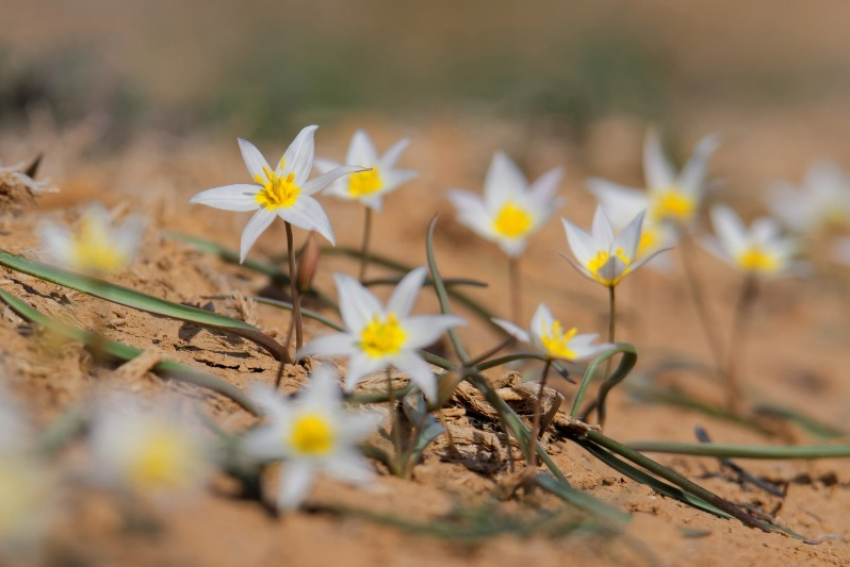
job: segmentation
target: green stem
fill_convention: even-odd
[[[358,280],[362,283],[365,279],[366,272],[369,262],[369,251],[372,221],[373,211],[371,207],[365,206],[365,215],[362,241],[359,274]]]
[[[626,444],[629,448],[638,451],[724,458],[755,459],[802,459],[807,460],[827,458],[845,458],[850,457],[850,445],[821,445],[787,446],[743,445],[721,443],[699,444],[679,442],[637,441]]]
[[[519,264],[519,259],[515,257],[510,257],[508,266],[509,276],[511,315],[511,320],[518,324],[522,320],[521,289],[521,282]]]
[[[552,364],[551,360],[547,359],[542,372],[539,389],[534,412],[532,428],[532,434],[531,439],[535,440],[539,439],[542,433],[541,428],[541,423],[542,401],[548,374]],[[531,466],[536,467],[537,465],[537,460],[535,456],[531,462]]]
[[[300,350],[303,345],[303,327],[300,310],[301,307],[300,294],[297,287],[297,276],[294,249],[294,239],[291,223],[285,222],[288,257],[290,286],[290,290],[293,308],[292,315],[294,322],[296,342],[296,350]],[[291,343],[291,333],[288,333],[285,346],[288,353]]]
[[[437,219],[436,214],[430,222],[428,228],[426,238],[426,248],[428,264],[441,308],[441,312],[445,315],[451,314],[449,305],[448,294],[445,286],[437,268],[433,247],[433,234]],[[449,328],[447,334],[458,357],[464,365],[468,365],[471,360],[457,333],[454,328]]]

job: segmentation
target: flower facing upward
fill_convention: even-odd
[[[595,212],[590,235],[566,219],[562,219],[568,242],[575,259],[566,258],[576,269],[589,278],[609,287],[615,286],[626,276],[667,248],[660,249],[641,257],[636,256],[642,233],[641,228],[644,216],[643,210],[617,235],[603,207],[599,205]]]
[[[442,315],[409,316],[427,272],[423,266],[408,273],[396,287],[386,306],[382,307],[377,298],[355,280],[345,274],[335,274],[334,279],[337,287],[342,315],[346,331],[316,338],[299,351],[297,358],[310,355],[329,356],[348,356],[346,383],[346,389],[352,390],[363,376],[392,366],[406,373],[422,391],[428,399],[435,399],[437,391],[435,376],[429,366],[416,351],[437,340],[448,328],[465,324],[459,317]]]
[[[801,189],[786,183],[775,184],[768,193],[767,204],[772,213],[788,228],[801,234],[808,234],[831,226],[846,227],[850,222],[850,178],[836,163],[823,161],[813,164],[808,168]]]
[[[352,174],[347,179],[339,179],[328,186],[325,193],[344,199],[360,201],[366,206],[379,211],[382,205],[382,197],[418,175],[415,171],[408,169],[399,169],[394,166],[409,143],[409,139],[401,140],[387,150],[383,156],[379,156],[376,149],[368,135],[363,129],[356,131],[351,140],[345,160],[346,164],[359,166],[370,169]],[[316,167],[324,173],[331,171],[340,166],[337,162],[325,159],[316,159]]]
[[[73,233],[63,227],[52,224],[42,225],[39,230],[43,245],[51,260],[72,270],[91,275],[105,275],[119,272],[127,267],[132,261],[138,249],[145,223],[141,217],[131,215],[119,226],[114,229],[111,225],[111,215],[99,204],[92,204],[85,210],[80,219],[77,231]]]
[[[532,318],[530,330],[526,331],[511,322],[499,319],[492,320],[511,335],[523,342],[531,345],[549,359],[561,359],[575,361],[591,358],[612,347],[609,343],[593,344],[599,334],[577,334],[577,327],[565,331],[560,322],[554,318],[546,305],[541,303],[536,310]]]
[[[328,219],[320,204],[311,196],[347,174],[365,171],[361,166],[341,166],[308,181],[314,159],[314,133],[318,126],[308,126],[301,130],[273,170],[256,147],[246,140],[240,138],[239,143],[244,161],[255,184],[238,184],[219,187],[200,192],[191,198],[190,203],[198,203],[220,209],[235,211],[256,211],[243,231],[240,248],[240,261],[244,261],[252,245],[277,216],[295,226],[308,230],[315,230],[334,244],[334,235]]]
[[[644,168],[646,191],[626,187],[603,179],[595,178],[588,180],[589,189],[600,201],[611,215],[616,230],[622,230],[629,221],[641,211],[646,211],[647,229],[652,228],[659,224],[669,224],[679,229],[690,227],[702,203],[708,161],[718,146],[717,136],[707,136],[698,143],[690,159],[681,171],[677,172],[664,154],[658,133],[650,129],[644,147]]]
[[[794,238],[782,236],[778,224],[772,219],[764,217],[756,219],[747,230],[739,216],[727,206],[717,205],[711,209],[711,219],[717,238],[704,238],[703,245],[713,254],[747,274],[755,276],[777,276],[786,275],[800,268],[800,264],[794,261],[794,256],[799,252],[799,242]]]
[[[449,198],[458,211],[458,221],[465,225],[481,236],[498,244],[507,255],[517,257],[524,251],[528,237],[537,231],[561,202],[554,196],[563,174],[560,168],[553,169],[543,175],[530,185],[523,174],[509,157],[500,151],[494,155],[485,180],[483,199],[471,192],[459,190],[450,191]]]
[[[340,480],[361,485],[372,479],[373,470],[357,450],[356,444],[375,431],[382,418],[377,414],[343,410],[341,390],[335,383],[336,373],[325,367],[319,367],[312,374],[310,381],[294,402],[267,388],[255,389],[252,396],[267,418],[265,423],[247,433],[244,439],[244,449],[247,454],[264,461],[285,460],[287,464],[280,480],[277,502],[279,509],[294,510],[306,496],[317,472],[321,470]]]

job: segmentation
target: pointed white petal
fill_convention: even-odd
[[[462,318],[448,315],[422,315],[408,318],[403,321],[402,325],[404,330],[407,334],[407,339],[403,348],[410,349],[414,349],[423,348],[432,344],[438,339],[450,328],[459,326],[463,326],[467,323]]]
[[[378,371],[385,369],[390,365],[390,361],[384,358],[379,358],[371,357],[359,351],[350,357],[347,365],[346,374],[345,387],[346,391],[353,391],[362,378]]]
[[[315,472],[315,468],[314,464],[303,460],[291,460],[281,472],[277,501],[277,506],[279,510],[292,511],[297,509],[301,502],[306,498],[313,483]]]
[[[245,227],[242,234],[240,248],[240,263],[244,262],[248,252],[262,232],[266,230],[275,217],[275,213],[265,209],[260,209],[253,215]]]
[[[731,265],[737,266],[734,257],[719,238],[709,235],[703,235],[698,239],[698,243],[707,251],[722,261]]]
[[[339,434],[341,446],[350,446],[355,444],[370,436],[377,431],[378,427],[384,418],[383,414],[376,411],[368,410],[356,413],[350,412],[341,418]]]
[[[668,246],[653,251],[645,255],[632,262],[628,267],[628,272],[631,273],[635,271],[658,256],[660,254],[667,251],[672,249],[672,246]]]
[[[719,137],[715,135],[710,135],[703,138],[697,145],[691,157],[683,169],[679,177],[679,186],[684,193],[688,195],[697,202],[699,202],[705,180],[708,162],[711,157],[719,145]]]
[[[734,258],[747,247],[747,240],[745,228],[739,216],[730,208],[724,205],[716,205],[711,210],[710,214],[713,226],[720,243],[725,251],[727,257]]]
[[[456,190],[450,192],[448,196],[451,201],[458,211],[457,220],[472,230],[480,236],[492,241],[496,240],[493,228],[493,221],[483,201],[476,194],[466,191]]]
[[[584,344],[567,347],[575,353],[575,358],[572,360],[581,361],[594,358],[609,349],[613,347],[613,345],[609,343],[602,343],[597,345]]]
[[[220,209],[232,211],[243,212],[252,211],[258,209],[259,205],[255,198],[260,186],[248,184],[234,184],[215,188],[203,191],[195,195],[190,199],[189,203],[197,204],[201,204]]]
[[[303,188],[309,177],[312,168],[314,155],[314,134],[318,126],[312,125],[302,129],[288,148],[284,154],[284,171],[294,173],[294,180],[296,185]]]
[[[525,177],[513,161],[504,153],[504,152],[496,151],[485,179],[484,192],[484,197],[488,210],[498,210],[506,201],[515,199],[526,190],[527,182]]]
[[[240,445],[245,454],[262,461],[271,461],[286,458],[289,454],[288,448],[283,442],[284,435],[280,425],[274,423],[260,426],[247,432],[242,439]]]
[[[339,407],[342,401],[342,391],[338,383],[338,375],[334,368],[324,365],[320,365],[313,370],[306,385],[302,390],[299,402],[301,409],[322,411],[332,415],[339,413]]]
[[[591,229],[591,233],[595,246],[604,250],[610,250],[615,241],[615,233],[611,222],[607,215],[603,206],[598,205],[595,211]]]
[[[352,137],[346,157],[346,163],[350,165],[364,166],[368,168],[372,167],[378,164],[378,157],[375,147],[367,133],[362,129],[358,129]]]
[[[316,158],[313,163],[314,167],[322,174],[344,165],[333,160],[322,158]]]
[[[419,173],[416,171],[409,169],[381,169],[381,173],[383,185],[379,192],[382,195],[390,192],[407,182],[418,177]]]
[[[333,277],[336,285],[341,314],[346,327],[356,335],[376,316],[383,316],[384,311],[376,297],[352,277],[341,273],[335,273]]]
[[[360,166],[344,165],[332,170],[304,183],[301,187],[304,194],[311,195],[323,189],[344,176],[353,173],[361,172],[367,170]]]
[[[398,141],[386,151],[379,161],[380,167],[383,169],[390,169],[394,168],[396,163],[403,152],[406,149],[410,142],[410,138],[405,138]]]
[[[643,191],[627,187],[599,178],[591,178],[586,181],[589,190],[602,204],[616,231],[621,231],[639,212],[648,208],[650,204],[647,194]]]
[[[773,219],[765,217],[760,217],[753,221],[750,227],[749,234],[752,242],[763,246],[768,244],[780,237],[780,228]]]
[[[620,258],[612,254],[603,265],[599,269],[597,272],[598,276],[609,286],[616,285],[619,278],[625,273],[627,266]]]
[[[531,328],[530,328],[532,336],[537,338],[544,334],[546,334],[552,326],[554,319],[548,307],[544,304],[540,302],[534,313],[531,322]]]
[[[403,352],[393,357],[393,365],[406,374],[420,389],[428,400],[435,400],[437,395],[437,387],[436,378],[428,363],[423,360],[420,356],[412,352]]]
[[[661,144],[660,137],[654,128],[648,131],[644,147],[644,172],[649,190],[665,189],[673,185],[675,181],[675,173],[673,168],[664,154]]]
[[[571,258],[562,252],[558,253],[577,271],[581,274],[590,279],[598,282],[595,276],[583,265],[578,264],[575,260]]]
[[[372,195],[373,196],[364,197],[360,198],[360,202],[366,207],[370,208],[379,213],[382,209],[382,200],[380,196]]]
[[[522,342],[527,343],[531,343],[531,338],[528,332],[511,322],[497,318],[492,318],[491,321],[503,329],[510,335]]]
[[[612,253],[621,248],[625,255],[630,261],[634,260],[640,240],[644,216],[646,211],[641,211],[626,227],[617,238],[614,244]]]
[[[584,266],[592,259],[596,256],[600,249],[597,246],[592,237],[567,219],[561,218],[566,233],[567,241],[573,255],[580,265]]]
[[[42,243],[44,253],[48,256],[50,261],[62,265],[66,265],[71,262],[73,246],[71,233],[65,228],[51,223],[45,223],[39,226],[40,239]]]
[[[559,185],[564,175],[564,169],[559,167],[551,170],[545,173],[531,184],[528,190],[529,198],[535,202],[538,206],[545,207],[550,209]]]
[[[252,179],[260,178],[266,181],[267,177],[264,168],[269,168],[269,164],[258,149],[250,142],[242,138],[238,138],[239,146],[246,166]]]
[[[269,420],[279,420],[284,418],[291,414],[292,409],[289,400],[281,395],[268,385],[262,384],[253,384],[249,390],[249,396],[261,411],[263,415],[269,418]]]
[[[299,195],[295,203],[289,207],[281,207],[276,210],[277,215],[286,221],[293,225],[306,230],[315,230],[324,237],[332,244],[335,244],[334,234],[328,218],[318,201],[309,195]]]
[[[409,314],[413,307],[427,275],[428,271],[426,267],[418,267],[407,274],[398,284],[392,294],[387,304],[386,311],[389,313],[393,313],[399,318],[405,318]]]
[[[329,459],[324,463],[323,468],[330,476],[336,479],[350,484],[361,485],[367,484],[374,479],[375,474],[371,464],[358,453],[356,451],[348,450],[336,455]]]
[[[318,356],[322,357],[337,356],[348,356],[357,350],[357,341],[351,334],[345,333],[335,333],[315,338],[301,348],[296,354],[296,359],[300,359],[307,356]]]

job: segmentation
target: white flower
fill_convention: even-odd
[[[429,366],[416,351],[432,344],[449,328],[465,324],[463,320],[455,316],[437,315],[409,316],[428,271],[423,266],[412,271],[401,280],[384,309],[376,297],[354,279],[344,274],[335,274],[334,279],[337,287],[341,313],[347,332],[331,334],[314,339],[297,353],[296,358],[312,355],[327,356],[348,356],[346,383],[346,389],[351,391],[364,376],[392,366],[407,374],[430,400],[436,399],[437,389],[435,375]]]
[[[801,189],[787,183],[776,183],[767,194],[767,204],[772,213],[788,228],[804,235],[832,225],[847,225],[850,220],[850,178],[836,163],[825,161],[813,164],[808,168]]]
[[[717,205],[711,209],[711,219],[717,238],[705,237],[702,242],[705,247],[721,259],[736,267],[745,273],[757,276],[773,276],[786,275],[801,267],[793,259],[800,249],[798,239],[782,236],[778,225],[773,219],[764,217],[756,219],[747,230],[739,216],[727,206]]]
[[[382,155],[378,156],[377,151],[367,133],[359,128],[352,137],[345,160],[346,164],[359,166],[370,169],[358,173],[354,173],[345,179],[337,179],[324,192],[343,199],[360,201],[366,206],[380,211],[382,204],[382,197],[418,175],[417,171],[395,168],[396,162],[409,143],[409,139],[400,140]],[[323,173],[329,172],[342,165],[328,159],[316,159],[316,167]]]
[[[613,227],[603,207],[599,205],[595,212],[590,235],[571,222],[562,218],[568,242],[576,261],[566,258],[576,269],[589,278],[609,287],[616,286],[623,278],[666,249],[660,249],[642,257],[636,255],[641,236],[641,226],[646,211],[642,211],[616,236]]]
[[[540,303],[531,320],[530,330],[526,331],[511,322],[500,319],[493,319],[493,321],[517,339],[532,346],[550,359],[561,359],[576,361],[591,358],[612,347],[610,343],[592,344],[598,338],[598,334],[577,334],[577,327],[565,331],[560,321],[555,320],[546,304]]]
[[[640,211],[646,210],[649,227],[654,227],[660,223],[669,223],[678,228],[684,228],[690,226],[702,203],[708,161],[720,143],[715,135],[704,137],[697,145],[691,157],[681,172],[677,172],[664,154],[657,131],[651,129],[647,135],[644,148],[644,168],[646,191],[630,188],[599,178],[588,179],[589,188],[611,214],[614,226],[620,231]]]
[[[91,445],[97,470],[96,477],[106,484],[140,494],[157,496],[170,495],[178,491],[195,488],[204,482],[211,472],[209,447],[206,439],[195,425],[176,418],[176,407],[157,402],[157,408],[146,411],[130,398],[109,401],[109,405],[101,408],[94,422]]]
[[[550,170],[530,185],[523,174],[509,157],[501,152],[495,152],[485,180],[483,199],[470,191],[454,190],[449,193],[449,198],[458,211],[458,221],[465,225],[484,238],[497,243],[510,258],[518,256],[524,251],[528,238],[540,228],[560,204],[560,200],[554,196],[564,172],[560,167]]]
[[[341,177],[350,173],[364,171],[360,166],[342,166],[308,181],[314,160],[314,132],[319,127],[314,125],[303,128],[278,162],[276,169],[272,169],[256,147],[245,139],[238,139],[244,161],[255,184],[238,184],[219,187],[200,192],[191,198],[190,203],[198,203],[220,209],[235,211],[257,211],[251,218],[243,231],[240,248],[240,261],[244,261],[250,248],[263,231],[269,226],[276,216],[293,225],[308,230],[316,230],[333,244],[334,237],[330,222],[320,204],[311,196]]]
[[[325,367],[319,367],[313,373],[309,382],[294,401],[282,397],[269,388],[257,388],[251,395],[266,417],[266,423],[246,433],[243,446],[247,454],[262,460],[286,460],[286,466],[281,475],[277,500],[278,508],[288,510],[296,509],[306,496],[317,472],[323,471],[339,480],[355,484],[365,484],[373,478],[373,470],[357,449],[356,444],[376,431],[381,419],[379,414],[347,411],[343,410],[341,390],[335,383],[335,372]]]
[[[128,266],[136,255],[146,223],[140,216],[131,215],[120,226],[113,228],[111,216],[102,205],[96,203],[89,206],[82,214],[77,231],[73,233],[64,227],[58,225],[46,223],[39,227],[40,237],[45,251],[52,261],[72,270],[92,275],[102,275],[119,272]]]

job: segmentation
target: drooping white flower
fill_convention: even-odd
[[[608,343],[593,344],[599,335],[594,333],[588,334],[578,334],[575,327],[565,331],[560,321],[556,320],[547,306],[541,302],[536,310],[532,318],[529,332],[508,321],[494,318],[493,321],[511,335],[523,342],[531,345],[549,359],[560,359],[574,361],[578,361],[594,357],[613,346]]]
[[[428,271],[423,266],[412,271],[403,278],[394,291],[385,308],[380,304],[379,300],[356,280],[344,274],[335,274],[334,278],[338,292],[341,312],[346,331],[315,338],[297,353],[296,358],[313,355],[324,356],[348,356],[346,383],[346,390],[352,390],[364,376],[392,366],[407,374],[430,400],[436,399],[437,390],[436,380],[433,371],[416,351],[433,343],[449,328],[465,324],[464,320],[456,316],[438,315],[409,316]]]
[[[179,419],[171,404],[160,402],[155,409],[145,409],[133,400],[120,398],[103,405],[96,416],[92,431],[91,446],[97,471],[96,478],[103,483],[116,488],[148,496],[164,496],[195,488],[204,482],[211,472],[210,449],[207,439],[195,425]]]
[[[449,198],[458,211],[457,220],[484,238],[497,243],[509,257],[517,257],[524,251],[528,238],[542,227],[545,222],[560,204],[560,200],[554,196],[563,175],[562,168],[552,169],[530,184],[514,162],[504,153],[496,151],[485,179],[483,199],[474,193],[462,190],[454,190],[449,193]]]
[[[396,168],[395,165],[410,140],[406,138],[401,140],[388,149],[383,156],[379,156],[376,148],[365,131],[359,128],[352,137],[345,160],[346,164],[370,168],[365,171],[354,173],[343,179],[338,179],[327,187],[325,193],[342,199],[360,201],[366,206],[379,211],[382,205],[382,197],[418,175],[417,171]],[[316,159],[316,167],[323,173],[329,172],[343,165],[334,161],[323,159]]]
[[[277,216],[295,226],[308,230],[315,230],[334,244],[334,235],[328,218],[318,201],[311,196],[345,175],[364,170],[358,166],[345,166],[339,167],[310,180],[314,156],[314,134],[318,126],[312,125],[301,130],[273,170],[258,149],[245,139],[238,139],[244,161],[255,184],[238,184],[219,187],[200,192],[191,198],[190,203],[198,203],[220,209],[243,212],[256,211],[243,231],[240,248],[240,262],[244,260],[253,243]]]
[[[767,204],[772,214],[788,228],[801,234],[809,234],[831,225],[844,226],[850,224],[850,178],[835,162],[821,161],[809,166],[800,189],[789,183],[778,183],[773,185],[767,195]]]
[[[764,277],[786,275],[798,270],[801,266],[793,260],[800,248],[797,238],[783,236],[779,226],[773,219],[765,217],[756,219],[747,229],[736,212],[724,205],[716,205],[710,212],[716,238],[706,237],[702,240],[704,247],[723,260],[747,274]]]
[[[42,224],[39,228],[41,240],[46,253],[52,261],[69,269],[91,275],[103,275],[120,272],[132,262],[137,252],[146,223],[142,217],[130,215],[120,226],[113,227],[111,215],[101,204],[96,203],[89,206],[82,214],[76,231],[72,232],[66,228],[52,223]]]
[[[652,229],[659,224],[668,223],[680,230],[691,225],[703,201],[705,180],[708,161],[720,143],[715,135],[705,136],[697,145],[691,157],[681,171],[677,172],[664,154],[659,136],[652,128],[647,135],[644,148],[644,171],[646,186],[645,191],[624,186],[604,179],[594,178],[587,181],[589,189],[607,209],[616,230],[622,230],[639,211],[646,211],[647,228]],[[665,245],[670,245],[676,242],[669,242]]]
[[[592,225],[591,233],[587,233],[568,220],[562,218],[569,246],[576,261],[564,256],[577,270],[590,279],[609,287],[615,286],[626,276],[667,248],[661,249],[639,258],[637,252],[641,237],[641,229],[645,211],[641,211],[619,234],[615,234],[613,226],[601,204],[596,209]]]
[[[266,417],[266,423],[246,433],[242,446],[247,454],[264,461],[285,460],[285,466],[280,478],[277,499],[278,509],[295,510],[307,495],[317,473],[321,471],[341,481],[356,484],[365,484],[373,478],[373,470],[357,449],[356,444],[375,432],[382,418],[379,414],[350,411],[343,408],[341,390],[336,383],[336,373],[326,367],[319,367],[313,372],[310,380],[295,401],[283,397],[269,388],[257,388],[251,395]]]

